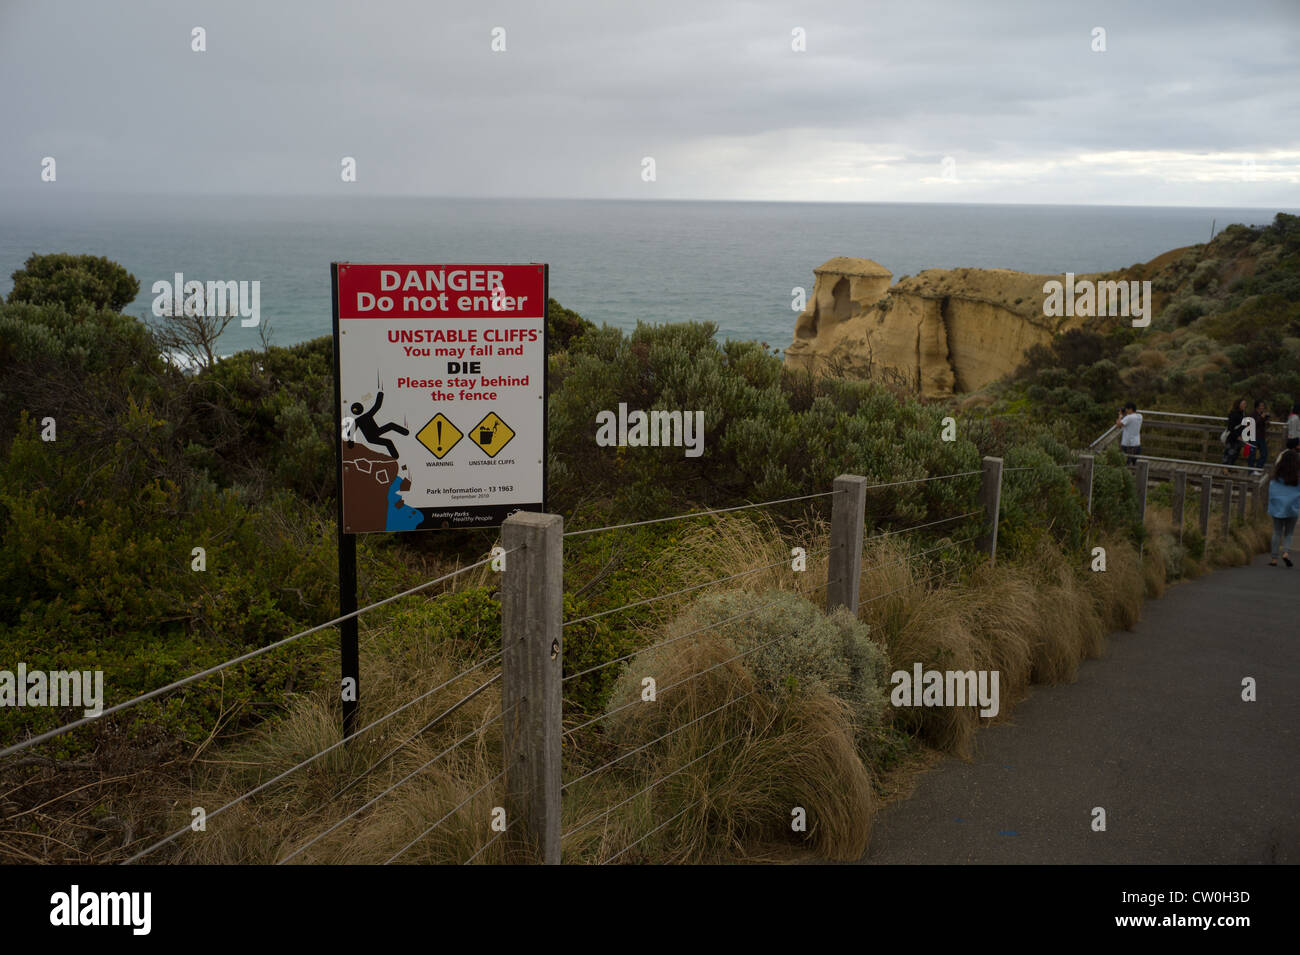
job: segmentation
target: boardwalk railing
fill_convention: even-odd
[[[1213,473],[1217,478],[1240,472],[1249,474],[1253,469],[1244,463],[1223,464],[1224,449],[1218,437],[1227,426],[1227,417],[1222,417],[1138,409],[1143,418],[1141,432],[1142,456],[1158,465],[1153,471],[1163,474],[1172,473],[1179,466],[1191,473]],[[1267,442],[1269,456],[1274,459],[1285,443],[1285,423],[1280,421],[1271,421],[1263,437]],[[1091,443],[1089,450],[1096,452],[1119,443],[1119,427],[1112,425]]]

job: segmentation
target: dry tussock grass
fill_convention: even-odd
[[[647,654],[630,667],[612,701],[605,742],[612,759],[646,746],[637,756],[584,780],[579,773],[565,794],[565,830],[577,830],[565,843],[565,861],[684,862],[771,858],[775,846],[791,841],[791,810],[801,806],[807,813],[806,845],[825,857],[844,860],[861,858],[869,839],[876,802],[870,775],[857,751],[848,704],[824,692],[775,701],[761,691],[729,641],[711,633]],[[642,672],[658,673],[661,686],[679,685],[660,694],[654,705],[639,705]],[[665,824],[647,840],[640,839],[661,824]]]
[[[762,689],[726,634],[708,631],[638,655],[626,670],[610,708],[639,697],[643,672],[652,671],[663,690],[654,706],[633,705],[565,738],[564,859],[568,862],[687,862],[778,859],[793,841],[831,859],[859,859],[867,846],[878,801],[868,753],[850,704],[824,688],[781,696]],[[334,826],[294,862],[382,863],[444,817],[448,818],[398,857],[402,863],[460,863],[491,841],[490,810],[502,804],[500,690],[494,684],[423,734],[419,728],[497,672],[495,664],[477,672],[208,822],[206,835],[179,839],[181,862],[272,863]],[[1022,565],[977,566],[961,583],[954,555],[902,536],[875,538],[864,545],[860,617],[895,669],[999,670],[1003,715],[1035,684],[1073,680],[1080,660],[1104,653],[1106,634],[1135,624],[1146,592],[1163,590],[1166,573],[1186,567],[1190,558],[1175,544],[1167,514],[1154,509],[1144,560],[1127,541],[1104,535],[1093,543],[1106,547],[1107,572],[1093,573],[1048,544]],[[668,562],[647,572],[652,584],[671,578],[679,587],[753,570],[723,587],[754,596],[775,589],[802,591],[824,606],[827,527],[809,521],[789,539],[761,515],[728,515],[689,533]],[[198,793],[176,793],[175,829],[189,824],[188,806],[214,808],[339,740],[337,705],[330,694],[303,698],[253,739],[208,760]],[[432,642],[427,635],[382,630],[363,647],[367,692],[362,724],[465,669],[458,648]],[[980,719],[974,708],[888,708],[894,726],[947,753],[969,756]],[[1268,522],[1257,521],[1212,544],[1205,565],[1243,559],[1268,545]],[[687,633],[698,592],[665,602],[647,640]],[[476,857],[478,862],[501,862],[520,850],[509,833]],[[793,543],[808,549],[808,571],[795,574],[788,564]],[[790,811],[799,806],[807,812],[807,835],[792,836]],[[346,817],[409,773],[414,777],[345,822]],[[466,735],[471,739],[424,768],[420,767]],[[587,773],[628,752],[631,756],[586,777]]]
[[[208,820],[203,836],[181,836],[180,862],[273,864],[327,830],[334,830],[296,857],[293,862],[366,864],[382,863],[458,803],[495,778],[501,766],[500,692],[494,683],[422,734],[420,729],[500,671],[494,664],[462,677],[371,731],[363,733],[259,794]],[[266,725],[253,740],[208,761],[198,791],[178,801],[186,809],[176,828],[189,823],[188,806],[204,806],[209,812],[339,741],[339,710],[332,693],[323,692],[298,699],[282,718]],[[359,720],[363,727],[396,706],[450,680],[467,667],[451,646],[435,647],[425,634],[402,638],[390,633],[373,639],[363,650],[362,668],[367,684]],[[402,862],[464,862],[495,834],[488,827],[490,807],[501,803],[500,784],[492,785],[399,857]],[[345,818],[413,771],[413,778],[346,822]],[[468,736],[470,741],[419,769],[460,738]],[[503,847],[498,842],[485,856]]]

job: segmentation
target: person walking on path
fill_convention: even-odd
[[[1285,448],[1281,451],[1275,464],[1281,461],[1287,450],[1295,450],[1300,451],[1300,437],[1295,438],[1287,438]]]
[[[1286,422],[1286,438],[1288,442],[1293,438],[1300,442],[1300,402],[1295,402],[1292,407],[1290,414]]]
[[[1227,428],[1224,433],[1224,448],[1223,465],[1234,465],[1242,450],[1242,442],[1240,438],[1248,405],[1247,399],[1243,398],[1233,407],[1228,416]]]
[[[1131,466],[1135,463],[1136,457],[1142,453],[1140,432],[1142,421],[1142,415],[1137,412],[1136,404],[1131,401],[1125,404],[1122,411],[1117,417],[1116,426],[1121,428],[1120,445],[1121,450],[1126,456],[1126,464]]]
[[[1293,535],[1300,512],[1300,452],[1290,448],[1281,455],[1269,485],[1269,513],[1273,522],[1270,566],[1276,566],[1279,554],[1287,567],[1293,566],[1290,552]]]
[[[1268,450],[1267,431],[1270,419],[1266,403],[1261,399],[1255,403],[1254,411],[1251,416],[1255,426],[1255,441],[1251,448],[1247,464],[1254,469],[1256,474],[1260,474],[1267,463]]]

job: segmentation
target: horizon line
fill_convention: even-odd
[[[1200,209],[1300,211],[1300,205],[1280,206],[1275,204],[1205,205],[1190,203],[1087,203],[987,201],[773,199],[661,197],[657,198],[625,197],[454,195],[395,193],[365,193],[349,196],[334,193],[249,193],[245,192],[205,193],[127,191],[99,192],[75,191],[66,198],[85,199],[178,199],[204,200],[213,199],[282,200],[415,200],[522,202],[596,202],[681,203],[779,204],[796,205],[893,205],[942,206],[996,206],[1062,208],[1109,208]],[[19,196],[0,192],[0,202],[15,201]],[[25,200],[33,195],[29,190],[20,196]]]

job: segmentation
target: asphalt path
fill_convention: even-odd
[[[1264,555],[1248,566],[1223,570],[1167,588],[1163,599],[1147,601],[1135,629],[1111,634],[1107,656],[1082,663],[1075,684],[1036,688],[1005,720],[979,729],[972,762],[947,758],[919,778],[913,795],[885,809],[877,818],[864,864],[1054,863],[1071,864],[1300,863],[1300,566],[1270,568]],[[1243,702],[1243,678],[1256,679],[1256,702]],[[1093,831],[1094,808],[1104,808],[1106,831]]]

